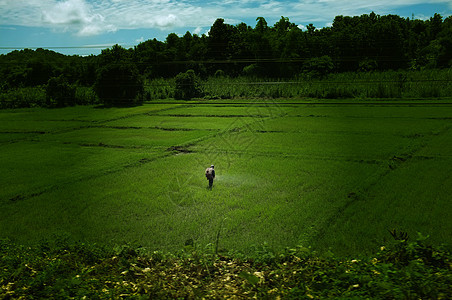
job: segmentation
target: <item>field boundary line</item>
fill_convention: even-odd
[[[171,103],[175,106],[173,107],[169,107],[156,110],[149,111],[137,113],[134,113],[114,118],[110,119],[94,121],[92,122],[95,123],[101,124],[119,120],[127,119],[143,115],[152,115],[159,112],[181,108],[191,107],[193,105],[189,104],[181,104]]]
[[[253,136],[256,137],[255,128],[263,129],[263,122],[271,119],[284,117],[288,113],[282,113],[282,110],[275,111],[274,108],[279,108],[277,105],[265,103],[266,105],[260,105],[259,108],[268,108],[264,115],[261,110],[253,111],[249,111],[257,108],[252,106],[244,107],[246,115],[227,115],[232,119],[231,123],[221,130],[211,135],[207,135],[190,142],[185,143],[168,148],[169,151],[178,151],[178,153],[186,153],[195,152],[190,148],[202,142],[207,142],[204,146],[204,151],[196,151],[195,163],[202,168],[213,164],[230,165],[231,161],[229,156],[227,155],[218,162],[217,147],[217,139],[226,144],[232,146],[238,144],[245,145],[247,148],[254,140],[247,137],[237,139],[237,136],[231,135],[231,133],[246,131],[253,133]],[[167,197],[177,207],[183,206],[184,202],[192,196],[184,193],[185,187],[190,184],[190,179],[196,175],[192,174],[192,176],[182,182],[178,181],[176,186],[169,185],[167,189],[168,190]],[[239,116],[249,117],[245,120]],[[195,115],[185,115],[192,118]],[[207,117],[210,115],[201,115],[201,117]],[[216,118],[219,115],[214,115]]]
[[[80,126],[58,129],[54,130],[42,131],[37,130],[35,131],[27,131],[26,134],[34,134],[33,136],[29,136],[23,137],[18,138],[7,141],[0,142],[0,146],[7,144],[17,143],[23,141],[36,141],[34,138],[41,135],[48,135],[66,133],[91,127],[97,125],[84,125]],[[47,121],[70,122],[79,122],[95,124],[101,124],[123,119],[132,118],[136,116],[145,115],[150,112],[142,112],[140,113],[130,114],[123,116],[111,119],[103,120],[81,120],[73,119],[51,120],[45,120]],[[193,105],[187,104],[179,104],[171,103],[176,106],[174,107],[165,108],[154,111],[157,112],[169,110],[184,107],[189,107]],[[12,132],[0,132],[0,134],[15,134],[16,132],[11,131]],[[18,134],[22,134],[22,132],[17,132]]]
[[[292,153],[287,153],[255,151],[239,150],[216,150],[216,153],[236,155],[239,156],[258,156],[276,158],[304,158],[310,160],[316,160],[343,161],[360,163],[373,164],[383,164],[387,161],[384,159],[368,159],[364,158],[360,159],[357,158],[355,159],[345,156],[321,156],[307,155]],[[197,150],[190,149],[189,152],[192,153],[202,153],[201,151]]]
[[[204,115],[186,114],[158,114],[156,116],[178,117],[184,118],[197,117],[203,117],[210,118],[214,117],[221,118],[242,118],[246,117],[251,118],[266,118],[271,116],[261,115],[220,115],[208,114]]]
[[[47,187],[33,189],[36,190],[26,193],[17,195],[9,198],[5,198],[0,200],[5,203],[9,203],[19,201],[28,200],[30,199],[58,189],[62,186],[75,183],[80,182],[88,181],[93,179],[117,173],[129,168],[138,167],[162,159],[169,157],[174,155],[174,153],[165,153],[155,157],[147,158],[143,158],[137,161],[126,164],[114,169],[108,169],[103,171],[96,174],[92,174],[81,177],[74,180],[70,180],[61,183],[57,185],[51,185]]]
[[[447,124],[435,132],[431,132],[428,136],[418,142],[417,147],[413,147],[410,151],[406,151],[400,154],[395,154],[390,158],[386,160],[387,168],[381,172],[378,176],[372,176],[372,178],[366,186],[362,186],[358,189],[347,193],[347,200],[331,214],[331,216],[325,220],[319,230],[316,231],[314,235],[310,236],[310,239],[322,239],[327,230],[325,225],[331,226],[331,224],[339,222],[345,211],[355,203],[365,200],[360,195],[366,195],[370,189],[385,177],[401,167],[413,161],[417,161],[426,159],[430,159],[430,157],[422,156],[417,156],[416,153],[427,147],[432,140],[444,134],[450,130],[451,125]]]

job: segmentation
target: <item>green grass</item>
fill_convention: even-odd
[[[183,129],[208,130],[218,131],[232,126],[235,122],[237,118],[215,117],[187,117],[183,118],[175,116],[147,115],[143,115],[130,118],[117,120],[105,123],[105,126],[133,127],[144,128],[158,128],[170,130],[174,129],[185,130]],[[253,122],[255,118],[249,117],[243,117],[239,120],[249,123]]]
[[[94,125],[98,125],[103,123],[109,121],[138,116],[143,114],[154,113],[161,110],[180,106],[176,104],[155,104],[151,106],[139,106],[121,110],[116,108],[94,108],[91,106],[84,106],[70,107],[58,109],[45,109],[39,108],[8,110],[2,110],[0,114],[0,133],[11,131],[18,132],[35,132],[39,131],[48,132],[60,131],[64,129],[74,129],[85,126]]]
[[[223,77],[218,78],[214,77],[205,80],[202,86],[207,98],[211,99],[260,98],[278,99],[283,98],[298,98],[345,99],[355,98],[355,99],[422,98],[450,97],[452,90],[451,78],[452,74],[450,69],[442,70],[403,71],[367,72],[361,72],[330,74],[322,79],[301,75],[297,78],[283,79],[254,78],[240,77],[235,78]]]
[[[75,181],[103,175],[110,172],[120,171],[126,166],[135,164],[141,160],[151,159],[162,154],[150,151],[139,151],[132,149],[126,149],[91,146],[82,146],[71,144],[64,144],[53,142],[24,142],[2,145],[2,155],[9,158],[2,161],[2,181],[3,187],[0,193],[1,200],[25,197],[51,189],[65,187],[70,189],[71,184]]]
[[[190,142],[212,133],[206,130],[180,131],[169,131],[150,128],[140,129],[129,129],[102,127],[91,127],[73,131],[60,133],[42,137],[41,139],[47,141],[57,141],[65,143],[75,143],[83,146],[100,145],[104,145],[108,147],[114,147],[123,148],[121,147],[156,149],[165,150],[171,146],[180,144],[184,142]]]
[[[452,192],[450,178],[452,135],[452,106],[440,101],[369,102],[348,100],[333,102],[285,103],[255,102],[248,105],[237,103],[233,104],[184,102],[180,104],[151,104],[130,108],[108,108],[76,107],[50,110],[40,109],[0,110],[0,183],[3,187],[0,193],[0,237],[8,237],[23,243],[35,243],[54,234],[69,234],[73,239],[108,244],[136,243],[149,248],[176,251],[189,239],[200,245],[215,243],[218,233],[220,249],[247,251],[265,243],[276,250],[301,244],[322,251],[332,250],[336,253],[349,256],[377,247],[390,237],[387,231],[395,227],[414,237],[418,231],[431,236],[432,243],[440,244],[451,240],[452,227],[449,196]],[[208,190],[203,170],[212,163],[216,165],[217,175],[213,190]]]
[[[251,116],[251,117],[256,118],[270,117],[276,113],[282,114],[288,108],[276,107],[261,106],[255,105],[244,106],[228,105],[224,106],[218,105],[201,105],[183,107],[175,108],[170,111],[166,111],[158,112],[157,114],[161,115],[178,116],[182,117],[191,115],[195,116],[218,117],[235,117],[235,118]]]
[[[449,167],[444,165],[444,159],[434,159],[426,160],[422,158],[414,157],[412,162],[399,168],[376,181],[369,186],[356,202],[352,203],[337,216],[331,223],[328,230],[322,230],[322,239],[317,240],[320,247],[330,247],[334,249],[346,248],[355,254],[364,251],[369,244],[378,245],[389,240],[390,237],[386,234],[388,228],[397,228],[410,233],[411,238],[415,237],[416,231],[423,231],[429,234],[434,241],[449,243],[451,226],[449,221],[452,217],[452,206],[447,195],[451,182],[450,177],[444,176],[448,171]],[[335,239],[334,236],[342,236],[342,239]]]

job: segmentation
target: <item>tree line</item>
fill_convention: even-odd
[[[256,19],[255,27],[242,23],[235,25],[228,24],[222,19],[217,19],[211,27],[208,35],[198,35],[187,32],[183,37],[171,32],[163,42],[153,38],[127,50],[118,45],[102,50],[100,55],[85,57],[64,55],[44,49],[13,51],[0,57],[0,88],[2,92],[12,89],[50,84],[49,80],[53,78],[53,86],[58,86],[58,82],[70,85],[87,86],[94,86],[100,98],[116,97],[120,94],[127,99],[140,92],[140,87],[134,91],[133,86],[140,86],[143,80],[157,78],[172,78],[181,73],[192,70],[202,78],[216,75],[261,77],[266,78],[288,78],[301,75],[309,77],[322,77],[329,73],[382,71],[389,70],[409,70],[447,68],[452,67],[452,16],[445,18],[437,14],[427,20],[405,18],[395,15],[381,16],[373,13],[357,16],[337,16],[330,27],[318,28],[311,24],[304,29],[290,21],[288,17],[283,17],[271,27],[262,16]],[[129,86],[131,90],[113,89],[118,86]]]

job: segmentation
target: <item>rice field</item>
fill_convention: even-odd
[[[374,249],[391,237],[387,230],[395,229],[407,232],[414,239],[418,232],[430,236],[430,243],[450,243],[452,236],[452,176],[452,101],[343,101],[277,102],[260,100],[243,103],[207,102],[154,103],[132,108],[110,108],[76,107],[49,110],[38,108],[0,111],[0,237],[8,237],[21,243],[33,243],[59,235],[69,236],[73,239],[104,244],[119,244],[130,243],[153,249],[176,250],[190,240],[201,247],[217,242],[222,250],[246,252],[254,247],[265,244],[276,250],[297,245],[303,245],[322,252],[330,250],[340,255],[349,255]],[[203,170],[215,163],[216,175],[213,190],[208,189]]]

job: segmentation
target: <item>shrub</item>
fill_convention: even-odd
[[[96,94],[92,88],[91,87],[87,87],[77,86],[75,96],[76,100],[76,104],[81,105],[87,105],[96,104],[98,103],[98,99]]]
[[[153,100],[173,98],[174,96],[174,78],[167,79],[159,78],[154,79],[146,80],[145,85],[144,96],[144,100],[149,101]]]
[[[378,66],[378,64],[376,60],[366,58],[359,63],[359,70],[363,72],[368,72],[372,71],[377,70]]]
[[[225,72],[222,70],[220,69],[215,72],[214,77],[218,78],[222,78],[225,77]]]
[[[12,89],[0,94],[0,109],[24,108],[40,106],[45,106],[46,98],[46,94],[45,89],[41,86],[36,87],[27,87],[15,89]]]
[[[202,92],[200,80],[193,70],[189,70],[184,73],[180,73],[175,77],[176,85],[174,97],[179,100],[188,100],[197,97],[202,97]]]
[[[322,78],[333,71],[334,67],[333,61],[332,61],[331,57],[327,56],[323,56],[321,57],[317,57],[307,60],[303,67],[304,71],[309,75],[312,77],[317,77]]]
[[[252,77],[259,77],[263,75],[264,74],[264,70],[263,69],[260,65],[256,64],[250,64],[252,65],[245,66],[243,69],[243,73],[245,76]]]
[[[46,102],[48,107],[57,106],[55,107],[73,106],[76,104],[75,91],[75,87],[69,84],[65,78],[61,75],[58,77],[53,77],[49,79],[46,88]]]
[[[99,69],[96,81],[94,85],[94,89],[102,104],[109,106],[125,106],[138,104],[142,102],[143,86],[143,82],[135,65],[128,63],[111,63]]]

